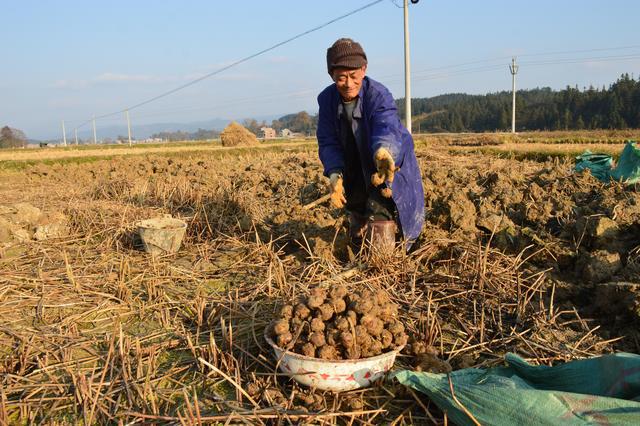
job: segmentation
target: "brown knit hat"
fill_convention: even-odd
[[[339,38],[327,51],[327,66],[328,72],[331,76],[334,68],[340,67],[352,69],[357,69],[367,64],[367,57],[361,45],[349,38]]]

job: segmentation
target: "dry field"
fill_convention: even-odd
[[[410,342],[394,368],[415,368],[417,360],[410,350],[419,341],[429,346],[454,369],[500,365],[506,352],[515,352],[536,364],[547,364],[616,351],[640,352],[638,295],[608,283],[635,280],[640,276],[640,194],[617,184],[603,185],[589,175],[574,175],[568,145],[580,152],[585,148],[561,136],[544,134],[529,142],[474,135],[443,135],[421,138],[417,148],[425,192],[427,225],[418,246],[409,254],[397,253],[385,262],[366,263],[348,254],[343,216],[326,204],[310,204],[325,194],[325,183],[313,142],[239,150],[197,146],[192,149],[133,150],[117,157],[76,161],[16,164],[31,157],[0,157],[0,424],[42,424],[246,423],[253,424],[443,424],[443,414],[426,399],[392,382],[337,395],[303,388],[276,370],[272,354],[263,337],[264,328],[277,316],[278,307],[304,296],[319,285],[343,284],[351,289],[385,289],[399,307]],[[167,213],[188,221],[187,235],[179,254],[153,258],[142,252],[133,225],[136,221]],[[541,155],[505,156],[485,149],[511,145],[513,150],[539,149],[540,143],[566,153],[542,162]],[[596,135],[592,139],[618,150],[623,146],[616,136]]]

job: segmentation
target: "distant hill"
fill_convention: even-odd
[[[568,86],[562,90],[554,90],[550,88],[541,88],[517,90],[517,113],[516,118],[517,130],[563,130],[640,128],[640,81],[624,74],[608,87],[596,88],[592,87],[580,89]],[[413,128],[414,132],[477,132],[509,130],[511,125],[511,110],[512,94],[508,91],[479,95],[461,93],[445,94],[429,98],[412,98]],[[287,128],[293,132],[314,135],[317,127],[317,115],[302,111],[297,113],[235,119],[257,135],[262,126],[272,127],[277,131]],[[214,134],[224,129],[231,121],[225,118],[185,123],[133,124],[133,138],[142,139],[165,133],[199,135]],[[119,136],[127,136],[126,125],[97,127],[98,139],[115,139]],[[93,140],[93,134],[90,124],[77,133],[80,139]],[[404,99],[396,99],[399,114],[404,121]],[[73,138],[73,131],[68,131],[67,139]]]
[[[224,119],[213,119],[204,121],[185,123],[158,123],[135,125],[132,126],[132,136],[137,139],[145,139],[151,137],[151,135],[164,132],[175,132],[179,131],[186,132],[195,132],[199,129],[214,129],[221,130],[231,121]],[[96,132],[99,139],[109,138],[114,139],[121,135],[127,135],[127,129],[126,125],[116,125],[103,127],[97,126]],[[93,139],[93,131],[90,125],[77,132],[80,139]]]
[[[138,124],[132,123],[132,136],[137,139],[145,139],[150,137],[154,134],[166,132],[177,132],[194,133],[201,129],[222,131],[232,120],[215,118],[215,119],[184,123],[175,122],[144,124]],[[120,136],[127,135],[127,125],[100,126],[98,122],[96,131],[98,139],[103,139],[107,138],[114,139]],[[90,124],[85,126],[77,132],[80,139],[93,139],[93,131]],[[275,115],[258,117],[262,120],[270,121],[278,117]],[[66,139],[73,138],[73,132],[69,131]]]
[[[560,91],[547,88],[517,90],[516,111],[516,130],[563,130],[640,128],[640,82],[624,74],[619,79],[608,87],[597,88],[591,87],[580,90],[576,87],[568,87]],[[413,130],[423,132],[505,131],[511,129],[512,93],[507,91],[482,95],[472,95],[460,93],[448,94],[427,98],[412,98]],[[404,115],[404,99],[398,99],[397,103],[400,114]]]

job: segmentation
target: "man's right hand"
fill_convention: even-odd
[[[336,208],[342,208],[346,203],[345,193],[343,183],[343,178],[341,173],[331,173],[329,177],[330,183],[330,197],[331,205]]]

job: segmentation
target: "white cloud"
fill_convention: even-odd
[[[105,72],[89,79],[64,79],[58,80],[53,83],[52,87],[58,89],[64,89],[79,90],[100,85],[113,84],[121,84],[134,83],[145,84],[174,83],[176,84],[188,82],[201,78],[223,67],[231,64],[233,62],[228,62],[206,67],[203,71],[191,73],[180,76],[164,76],[144,74],[130,74],[114,72]],[[260,78],[258,74],[251,72],[240,73],[234,70],[224,70],[220,74],[209,77],[211,80],[226,81],[254,81]]]
[[[149,75],[138,75],[118,73],[106,72],[92,79],[93,82],[100,83],[106,82],[111,83],[113,82],[118,83],[134,82],[147,83],[158,83],[170,81],[175,80],[174,78]]]
[[[73,89],[77,90],[79,89],[83,89],[89,86],[88,81],[84,80],[58,80],[53,83],[53,88],[60,89]]]
[[[105,72],[90,79],[78,79],[80,80],[66,79],[58,80],[53,83],[53,88],[60,89],[68,89],[79,90],[98,85],[128,83],[142,83],[149,84],[162,83],[176,81],[180,81],[179,78],[163,76],[129,74],[109,72]]]

